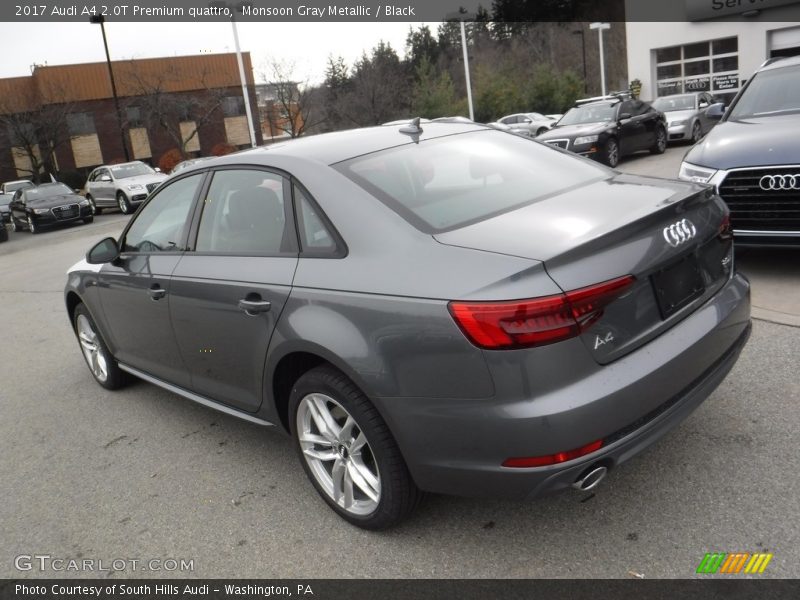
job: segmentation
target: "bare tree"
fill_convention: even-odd
[[[204,69],[199,75],[182,73],[180,68],[174,65],[156,72],[142,72],[132,59],[125,81],[126,87],[133,95],[125,103],[125,109],[137,107],[140,123],[148,129],[161,131],[172,141],[184,159],[188,157],[187,148],[203,126],[214,118],[215,113],[221,110],[226,97],[231,95],[227,89],[211,87],[207,82],[208,75]],[[190,92],[170,92],[170,82],[188,79],[197,79],[198,90]],[[123,128],[128,129],[135,124],[127,117]],[[182,129],[181,123],[191,125]]]
[[[306,80],[301,82],[294,77],[295,65],[291,62],[272,60],[267,63],[261,77],[265,84],[265,90],[260,103],[261,116],[269,125],[271,131],[295,138],[323,123],[324,115],[319,104],[320,99],[316,89]]]
[[[0,97],[0,128],[3,129],[12,151],[3,155],[6,165],[19,171],[23,177],[29,177],[38,184],[46,174],[56,170],[56,150],[69,143],[71,139],[68,123],[69,116],[74,110],[74,104],[61,101],[65,96],[62,90],[51,88],[39,89],[37,93],[33,87],[26,89],[21,86],[16,93]]]

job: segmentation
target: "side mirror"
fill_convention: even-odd
[[[104,175],[99,178],[99,181],[104,182],[109,182],[111,181],[111,177],[108,175]]]
[[[154,168],[155,172],[160,173],[163,171],[158,167]]]
[[[73,190],[76,194],[80,194],[81,190],[77,188],[73,188]]]
[[[716,120],[720,120],[725,112],[725,105],[722,103],[715,103],[710,106],[705,110],[705,114],[709,119]]]
[[[524,118],[521,123],[528,124],[532,123],[532,120],[529,118]]]
[[[626,120],[632,118],[632,117],[631,113],[626,112],[619,114],[619,120],[621,121]]]
[[[706,108],[710,105],[707,102],[703,101],[699,103],[699,108],[702,109]]]
[[[119,257],[119,250],[117,241],[111,236],[100,241],[87,252],[86,259],[89,264],[100,264],[109,263],[115,260]]]

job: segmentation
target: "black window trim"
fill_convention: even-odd
[[[182,255],[187,251],[189,234],[190,228],[193,223],[193,219],[188,219],[183,228],[179,240],[179,244],[175,250],[152,252],[144,252],[124,251],[124,243],[129,230],[140,214],[150,202],[166,189],[178,182],[186,178],[200,174],[202,177],[195,193],[189,213],[193,215],[201,192],[204,188],[208,176],[207,172],[192,171],[165,182],[156,189],[138,208],[128,222],[119,238],[118,243],[120,250],[120,258],[145,255],[157,255],[161,256],[178,255]]]
[[[195,256],[261,257],[268,258],[297,258],[299,254],[299,240],[297,234],[297,228],[292,207],[291,175],[279,169],[261,165],[251,164],[228,164],[205,169],[206,177],[199,196],[196,200],[185,251]],[[209,251],[196,251],[196,245],[200,222],[207,195],[216,173],[227,170],[253,170],[267,172],[278,176],[282,178],[284,202],[284,211],[287,230],[294,232],[295,236],[289,236],[290,249],[276,253],[252,253]]]

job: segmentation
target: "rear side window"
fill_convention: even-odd
[[[230,169],[216,172],[206,196],[197,236],[195,251],[245,255],[277,255],[290,250],[295,246],[294,233],[287,225],[284,192],[284,178],[277,174],[265,171],[245,169]]]
[[[303,252],[331,254],[337,250],[336,241],[316,208],[300,187],[294,185],[294,194],[298,215],[298,229],[300,233],[300,239]]]
[[[566,154],[534,141],[497,131],[484,130],[470,133],[443,137],[398,147],[349,160],[336,166],[342,173],[390,207],[421,231],[435,233],[458,228],[514,209],[592,180],[609,177],[609,172],[601,166]]]

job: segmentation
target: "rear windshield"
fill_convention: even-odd
[[[609,171],[601,166],[565,153],[529,139],[499,131],[487,130],[443,137],[402,146],[348,160],[334,167],[390,207],[416,227],[427,233],[437,233],[457,228],[486,219],[593,180],[610,177]]]
[[[795,66],[767,70],[757,73],[752,80],[732,109],[728,118],[730,120],[800,113],[800,66]]]
[[[656,99],[652,104],[653,107],[663,112],[668,112],[688,110],[693,110],[695,107],[695,96],[691,95],[683,95],[679,96],[669,96]]]

